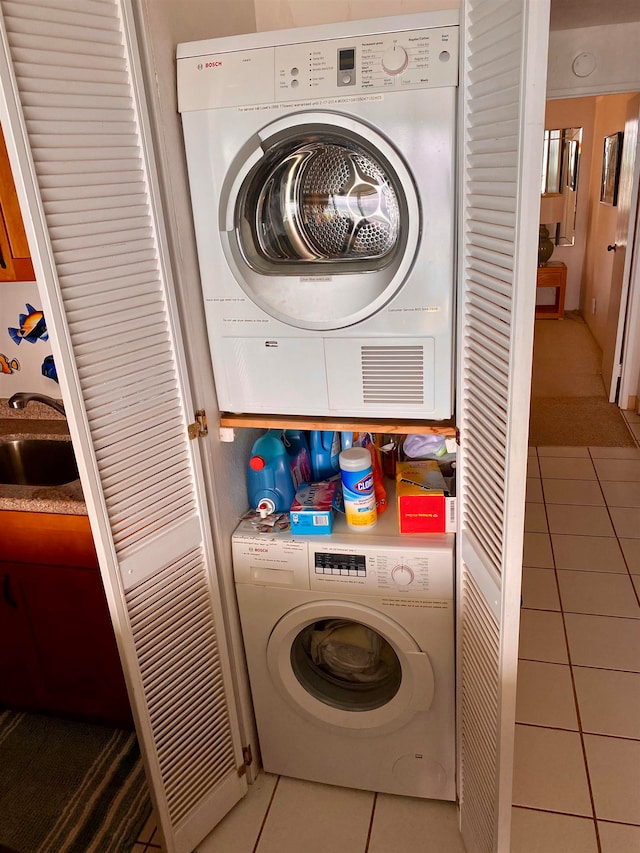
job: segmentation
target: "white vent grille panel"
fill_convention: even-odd
[[[88,418],[92,431],[116,548],[122,558],[154,532],[178,523],[194,509],[194,495],[184,486],[182,472],[191,462],[173,362],[173,346],[158,262],[155,227],[149,206],[146,169],[138,136],[138,117],[130,83],[120,16],[115,3],[66,0],[2,2],[2,6],[18,84],[49,233]],[[152,450],[138,455],[138,434],[144,443],[151,437],[155,414],[162,419],[163,433],[172,437],[172,452],[154,457]],[[123,416],[136,427],[123,430]],[[122,464],[126,458],[134,460],[129,467]]]
[[[494,849],[496,802],[496,758],[498,707],[499,647],[499,627],[467,567],[462,565],[462,603],[459,659],[461,663],[461,741],[461,807],[464,822],[468,824],[477,844],[476,853],[491,853]]]
[[[424,365],[424,351],[422,346],[361,346],[361,357],[363,399],[365,404],[383,404],[396,405],[404,403],[408,405],[422,405],[424,401],[425,370]]]
[[[197,549],[128,592],[127,602],[152,730],[154,734],[160,771],[172,822],[176,824],[185,819],[192,804],[217,785],[236,767],[230,722],[222,682],[221,666],[203,556]]]

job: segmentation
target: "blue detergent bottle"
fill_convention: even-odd
[[[310,434],[310,443],[311,461],[313,476],[316,482],[327,480],[339,471],[340,440],[337,431],[312,430]]]
[[[341,444],[342,450],[350,449],[353,445],[353,432],[349,431],[342,431],[341,434]]]
[[[252,509],[259,510],[266,515],[272,512],[282,512],[289,511],[295,495],[295,490],[290,467],[290,457],[281,438],[281,430],[270,430],[265,434],[257,439],[253,446],[247,469],[247,485],[249,502]]]

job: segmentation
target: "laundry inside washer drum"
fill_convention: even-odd
[[[369,153],[343,145],[320,142],[309,142],[280,157],[266,175],[261,171],[251,185],[258,190],[255,208],[254,230],[262,255],[272,261],[294,261],[325,262],[353,259],[384,259],[396,248],[400,230],[400,208],[393,184],[382,166]]]
[[[380,707],[390,701],[399,689],[402,676],[401,665],[395,652],[387,641],[376,632],[362,624],[350,621],[334,619],[312,623],[299,633],[291,649],[291,661],[294,672],[302,686],[315,697],[332,706],[352,710],[370,710]]]

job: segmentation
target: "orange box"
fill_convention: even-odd
[[[396,493],[399,529],[399,533],[433,533],[456,532],[456,498],[448,496],[446,483],[435,460],[416,460],[409,462],[398,462],[396,473]],[[441,484],[442,488],[432,488]]]

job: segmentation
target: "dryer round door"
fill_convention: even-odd
[[[399,291],[414,261],[420,238],[420,204],[410,171],[397,151],[371,126],[337,113],[297,113],[275,121],[251,139],[234,161],[221,192],[220,225],[222,243],[231,271],[250,299],[268,314],[294,327],[323,330],[343,328],[374,314]]]
[[[267,645],[267,658],[269,673],[280,695],[308,719],[322,727],[364,735],[393,730],[404,724],[417,712],[428,710],[432,702],[435,688],[433,671],[428,656],[402,627],[383,614],[367,606],[341,601],[325,600],[301,605],[283,616],[273,628]]]

